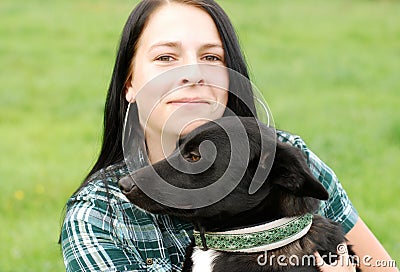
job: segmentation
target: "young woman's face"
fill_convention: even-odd
[[[228,72],[224,65],[224,52],[221,40],[215,24],[210,16],[204,11],[195,7],[182,4],[173,3],[162,6],[151,15],[140,37],[132,64],[132,75],[127,83],[126,99],[130,102],[136,101],[138,107],[140,124],[145,128],[146,140],[168,134],[176,136],[185,134],[208,120],[213,120],[222,116],[228,99]]]

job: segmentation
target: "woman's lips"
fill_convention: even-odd
[[[179,99],[175,99],[167,102],[167,104],[177,105],[181,105],[188,104],[193,105],[210,104],[210,100],[203,99],[197,98],[183,98]]]

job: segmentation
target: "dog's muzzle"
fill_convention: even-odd
[[[130,175],[128,175],[119,180],[118,184],[120,189],[124,194],[128,194],[132,191],[135,186],[135,182],[134,181]]]

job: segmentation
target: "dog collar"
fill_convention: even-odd
[[[304,214],[306,215],[295,217],[288,217],[280,219],[261,225],[235,230],[220,232],[205,232],[204,237],[207,244],[202,247],[221,251],[250,253],[271,250],[284,246],[304,236],[311,227],[313,215],[311,214]],[[194,231],[194,236],[196,245],[202,245],[201,234],[199,231]]]

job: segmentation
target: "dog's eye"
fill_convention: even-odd
[[[199,154],[192,152],[189,155],[188,153],[187,160],[191,162],[196,162],[200,160],[201,156]]]
[[[191,160],[196,162],[196,160],[197,162],[200,158],[201,157],[195,154],[191,154]]]

